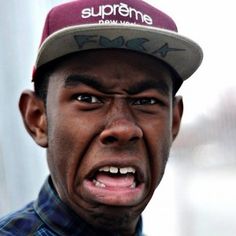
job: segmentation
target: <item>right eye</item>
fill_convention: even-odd
[[[96,96],[91,95],[87,94],[80,94],[76,96],[76,99],[81,102],[86,103],[95,104],[102,103],[102,101]]]
[[[134,100],[136,101],[133,102],[133,105],[154,105],[158,103],[157,99],[153,98],[146,97],[142,98],[138,98]]]

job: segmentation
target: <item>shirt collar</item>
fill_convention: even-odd
[[[85,222],[77,215],[66,205],[61,201],[53,187],[52,181],[49,177],[44,184],[41,190],[37,199],[34,204],[34,208],[37,213],[41,219],[48,227],[59,235],[70,236],[78,236],[87,235],[94,236],[99,234],[98,232],[93,230],[92,227]],[[142,221],[141,216],[137,226],[136,233],[137,236],[142,236]],[[111,234],[102,232],[98,235],[110,236],[120,236],[117,234]]]

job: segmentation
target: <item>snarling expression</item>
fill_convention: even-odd
[[[90,51],[72,56],[60,64],[50,77],[46,107],[47,127],[47,153],[49,167],[53,182],[60,197],[65,202],[76,212],[88,221],[98,225],[110,218],[115,218],[113,227],[117,227],[123,224],[135,225],[139,216],[152,196],[163,175],[171,144],[178,131],[181,113],[179,104],[172,95],[173,84],[171,74],[165,64],[150,56],[129,51],[115,50],[101,50],[99,51]]]

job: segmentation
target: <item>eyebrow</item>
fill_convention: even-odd
[[[66,78],[64,83],[64,87],[73,87],[78,86],[82,84],[86,85],[100,91],[105,93],[107,92],[107,88],[101,83],[98,80],[100,79],[94,76],[86,75],[81,75],[75,74],[77,75],[71,75]]]
[[[149,79],[151,80],[147,80],[139,82],[134,85],[127,90],[129,94],[134,95],[142,92],[146,90],[153,89],[158,91],[159,92],[164,95],[168,95],[170,90],[170,89],[167,84],[162,80]]]
[[[83,74],[74,74],[76,75],[71,75],[66,78],[64,83],[64,87],[74,87],[83,84],[93,88],[103,93],[105,93],[110,94],[111,92],[109,90],[103,83],[99,82],[99,77]],[[133,95],[135,95],[142,92],[146,90],[153,89],[158,91],[159,92],[164,95],[168,95],[170,90],[170,89],[167,84],[162,80],[149,79],[142,81],[135,84],[125,90],[128,94]]]

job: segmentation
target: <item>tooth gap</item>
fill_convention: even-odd
[[[133,176],[136,172],[136,170],[132,167],[122,167],[118,168],[120,167],[110,166],[103,166],[105,167],[101,167],[99,170],[99,172],[103,172],[108,174],[115,175],[119,174],[122,175],[133,174]]]

